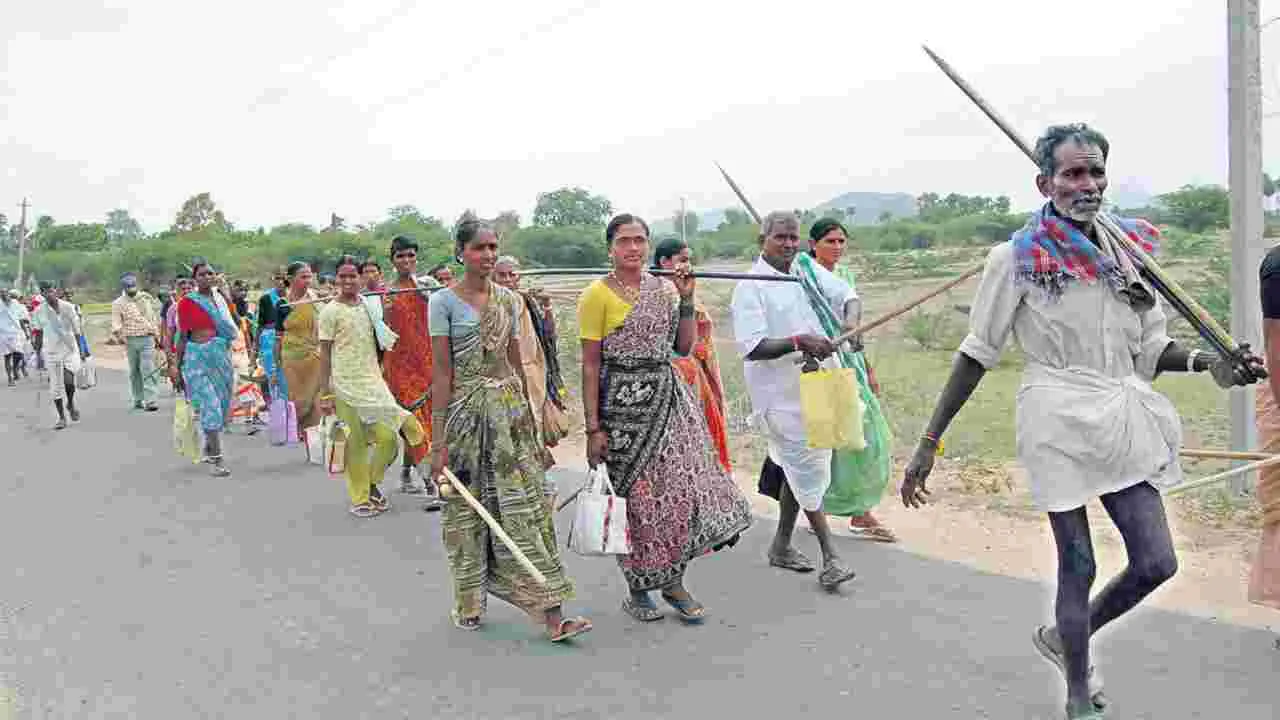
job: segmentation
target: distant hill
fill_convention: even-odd
[[[887,212],[896,218],[915,217],[917,210],[915,197],[905,193],[847,192],[813,208],[819,213],[834,209],[844,211],[847,215],[851,208],[854,212],[853,225],[870,225],[877,224],[882,213]]]

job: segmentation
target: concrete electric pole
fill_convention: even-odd
[[[1231,313],[1230,332],[1237,342],[1249,343],[1256,352],[1261,352],[1261,319],[1258,270],[1264,250],[1264,226],[1262,184],[1261,90],[1259,0],[1228,0],[1229,103],[1229,183],[1231,230]],[[1254,387],[1232,389],[1229,393],[1229,412],[1231,423],[1231,447],[1235,450],[1253,450],[1256,445]],[[1251,476],[1233,481],[1233,491],[1247,493],[1254,480]]]
[[[28,201],[25,197],[20,205],[21,211],[20,219],[17,231],[18,259],[15,286],[25,293],[24,276],[24,258],[27,233],[26,225],[27,211],[29,207]]]

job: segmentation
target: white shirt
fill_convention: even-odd
[[[5,312],[0,317],[0,338],[22,338],[24,334],[21,327],[21,321],[27,318],[26,311],[20,303],[10,300],[4,304]]]
[[[1007,242],[991,249],[970,313],[970,331],[958,350],[989,369],[995,366],[1010,334],[1022,348],[1027,363],[1016,403],[1017,457],[1027,472],[1032,497],[1041,511],[1058,512],[1080,507],[1092,498],[1149,480],[1159,488],[1178,483],[1182,476],[1177,454],[1181,443],[1181,426],[1175,407],[1151,387],[1159,358],[1171,341],[1166,330],[1166,316],[1158,297],[1154,308],[1139,314],[1117,296],[1105,282],[1069,284],[1059,299],[1049,299],[1039,290],[1013,283],[1013,246]]]
[[[742,281],[734,289],[731,306],[735,340],[739,354],[745,359],[764,339],[787,338],[798,335],[825,335],[820,319],[809,303],[803,287],[797,282],[757,281]],[[798,353],[790,353],[774,360],[745,360],[744,373],[754,415],[758,418],[767,412],[778,411],[800,414],[800,396],[799,383],[802,365],[796,363]],[[850,286],[822,267],[815,264],[815,272],[821,292],[838,317],[842,317],[845,305],[858,296]],[[749,271],[754,274],[784,275],[760,257]],[[822,362],[822,367],[831,368],[840,367],[833,355]]]
[[[75,336],[82,333],[79,315],[72,305],[64,301],[58,302],[58,311],[54,311],[50,302],[46,300],[36,311],[33,318],[33,324],[42,330],[43,340],[42,351],[48,362],[65,363],[67,369],[73,372],[80,368],[80,349]]]

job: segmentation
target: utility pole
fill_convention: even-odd
[[[25,197],[19,206],[21,210],[20,220],[17,232],[18,253],[17,276],[15,282],[15,287],[20,289],[20,291],[25,293],[24,276],[23,272],[24,268],[24,257],[26,238],[27,233],[26,226],[27,211],[29,207],[29,201]]]
[[[686,200],[683,196],[681,199],[680,214],[680,235],[681,241],[687,245],[686,228],[686,216],[687,212],[686,207]]]
[[[1229,187],[1231,226],[1231,314],[1230,329],[1233,337],[1261,351],[1261,318],[1258,271],[1263,251],[1264,221],[1262,203],[1262,137],[1259,0],[1228,0],[1229,90]],[[1253,386],[1229,390],[1229,412],[1231,423],[1231,448],[1237,450],[1252,450],[1256,445],[1256,436]],[[1247,492],[1255,481],[1251,475],[1232,480],[1232,489],[1239,493]]]

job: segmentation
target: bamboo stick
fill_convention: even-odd
[[[1179,451],[1180,455],[1191,458],[1202,459],[1245,460],[1263,460],[1276,456],[1270,453],[1258,452],[1245,452],[1203,449],[1185,449]]]
[[[419,293],[426,294],[446,288],[442,287],[416,288],[405,288],[375,291],[363,291],[358,294],[363,297],[380,296],[389,296],[407,293]],[[281,307],[294,307],[309,304],[324,302],[334,299],[336,296],[331,297],[300,301],[293,303],[288,302],[280,303]]]
[[[836,337],[832,342],[837,346],[886,323],[921,305],[929,300],[954,288],[966,280],[982,272],[986,263],[972,267],[954,279],[931,291],[906,303],[874,320],[863,324]]]
[[[1186,482],[1164,491],[1164,495],[1169,496],[1180,494],[1195,489],[1218,483],[1231,478],[1280,463],[1280,455],[1274,455],[1266,459],[1253,462],[1197,480]]]
[[[798,278],[788,275],[771,275],[717,271],[694,271],[689,274],[695,279],[708,279],[737,280],[741,281],[752,280],[786,282],[799,282]],[[532,276],[583,276],[606,275],[614,271],[610,268],[534,268],[520,271],[521,277]],[[674,275],[674,271],[665,269],[650,269],[645,271],[656,276],[669,276]]]
[[[465,487],[448,468],[444,468],[443,473],[454,491],[480,516],[489,527],[491,531],[507,548],[524,569],[541,585],[547,585],[547,579],[518,547],[502,527],[482,504],[477,501]]]

